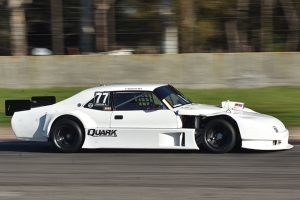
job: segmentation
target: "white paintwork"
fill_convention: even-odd
[[[194,129],[117,129],[117,137],[92,137],[87,136],[84,143],[82,148],[132,148],[155,149],[198,149],[198,148],[195,142],[194,135]],[[182,144],[183,132],[185,136],[185,146],[180,145]],[[104,128],[98,127],[99,130]]]
[[[252,149],[261,150],[274,150],[287,149],[291,149],[293,146],[289,144],[288,145],[288,140],[289,134],[287,130],[277,135],[277,142],[278,141],[282,142],[281,143],[277,145],[275,145],[273,144],[273,140],[276,140],[275,138],[267,140],[255,139],[256,140],[250,139],[244,139],[242,142],[242,148]]]
[[[221,108],[209,105],[199,104],[188,104],[174,109],[175,112],[180,115],[198,115],[207,116],[215,114],[218,114],[223,111]]]
[[[271,116],[258,113],[246,108],[242,110],[235,110],[232,106],[230,111],[228,108],[217,107],[213,106],[196,104],[190,104],[185,106],[180,107],[175,110],[179,115],[195,115],[208,116],[225,115],[229,116],[234,119],[237,123],[240,131],[242,142],[242,148],[254,149],[261,150],[271,150],[286,149],[290,149],[292,146],[288,144],[288,139],[289,133],[281,121]],[[274,140],[280,140],[282,141],[281,145],[270,145]],[[278,133],[275,133],[274,126],[278,129]]]
[[[161,129],[172,128],[179,128],[178,126],[176,114],[173,111],[169,110],[136,110],[132,111],[114,111],[111,116],[111,128],[133,128],[137,129],[144,128],[144,129],[149,128]],[[122,120],[115,119],[115,115],[119,115],[124,116]]]
[[[85,90],[65,100],[50,106],[36,108],[26,111],[15,112],[11,122],[14,133],[18,139],[36,141],[48,141],[52,123],[59,117],[63,115],[71,115],[76,117],[83,123],[86,133],[83,148],[150,148],[154,149],[158,148],[165,149],[198,149],[194,139],[195,129],[183,129],[180,115],[207,116],[227,115],[236,121],[240,132],[243,148],[266,150],[288,149],[292,147],[288,142],[289,133],[281,121],[271,116],[258,113],[247,108],[239,109],[235,109],[233,105],[220,107],[200,104],[190,104],[183,106],[166,110],[132,111],[101,111],[83,108],[83,105],[89,101],[93,96],[95,92],[124,91],[128,90],[147,91],[152,91],[164,84],[152,84],[134,85],[127,85],[101,86]],[[93,129],[104,130],[111,129],[116,130],[117,137],[94,137],[87,135],[87,129]],[[115,120],[114,115],[122,115],[124,120]],[[281,141],[281,144],[273,145],[273,140]],[[274,126],[278,129],[278,133],[275,133]],[[184,146],[182,145],[184,137]]]
[[[11,122],[12,128],[17,138],[22,140],[41,141],[47,141],[48,139],[42,134],[45,121],[46,117],[46,113],[47,107],[42,107],[44,108],[40,109],[39,108],[28,111],[15,112],[12,118]]]

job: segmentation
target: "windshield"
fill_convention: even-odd
[[[174,108],[184,105],[192,103],[191,101],[171,85],[166,85],[168,86],[164,86],[156,88],[153,92],[161,101],[165,99],[170,105]]]

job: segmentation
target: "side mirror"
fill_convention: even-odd
[[[154,106],[155,110],[159,110],[163,109],[163,105],[155,104],[155,108]]]

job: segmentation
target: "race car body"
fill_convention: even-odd
[[[63,101],[53,104],[53,97],[35,97],[35,101],[28,102],[17,100],[7,100],[6,105],[7,116],[13,114],[11,122],[14,133],[18,139],[33,141],[51,141],[57,149],[63,152],[74,152],[81,148],[128,148],[151,149],[198,149],[202,147],[216,153],[225,153],[230,151],[235,147],[262,150],[279,150],[293,148],[288,142],[289,133],[281,121],[271,116],[261,114],[244,107],[244,103],[224,101],[220,107],[193,103],[171,85],[150,84],[142,85],[123,85],[101,86],[87,89]],[[37,106],[28,106],[34,102]],[[19,106],[22,102],[25,106]]]

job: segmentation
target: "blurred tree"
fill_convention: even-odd
[[[286,51],[295,51],[299,45],[299,13],[296,12],[296,5],[300,5],[299,0],[284,0],[222,0],[224,1],[212,0],[208,1],[202,0],[194,0],[190,1],[178,0],[178,4],[181,8],[176,11],[180,14],[180,46],[181,52],[213,52],[217,49],[222,49],[231,52],[256,51],[273,51],[274,38],[273,34],[275,34],[275,38],[277,42],[282,41],[286,43]],[[280,1],[281,6],[274,11],[274,4]],[[273,18],[276,18],[275,29],[273,26]],[[188,18],[194,20],[187,20]]]
[[[79,23],[80,19],[80,14],[81,10],[80,5],[80,0],[63,0],[63,9],[64,29],[64,41],[65,47],[70,48],[78,48],[80,45],[80,41],[81,23]]]
[[[289,31],[287,40],[286,45],[286,51],[297,51],[299,40],[299,31],[300,29],[299,24],[299,20],[298,15],[293,2],[290,0],[279,0],[283,8],[286,18],[289,27]]]
[[[174,8],[174,1],[172,0],[160,0],[159,8],[159,12],[163,20],[163,24],[164,28],[163,29],[162,48],[162,53],[169,54],[174,54],[178,53],[178,28],[176,22]]]
[[[249,46],[248,34],[249,30],[249,8],[250,0],[238,0],[237,3],[237,23],[239,39],[241,48],[239,49],[244,52],[247,51],[252,51],[252,48],[250,47]]]
[[[3,55],[10,55],[10,38],[9,21],[9,12],[7,8],[6,2],[4,0],[2,1],[0,0],[0,56]]]
[[[210,49],[207,45],[209,40],[211,39],[213,34],[215,34],[215,30],[216,21],[208,19],[210,18],[209,14],[213,9],[207,8],[211,5],[209,2],[198,0],[187,1],[181,0],[177,0],[176,4],[177,8],[176,7],[176,12],[178,16],[179,38],[179,44],[180,52],[183,53],[198,52],[202,52],[205,48]]]
[[[80,13],[80,7],[79,0],[42,0],[44,1],[36,0],[32,0],[34,1],[26,6],[26,15],[28,26],[28,39],[29,49],[37,47],[40,48],[47,48],[52,50],[54,54],[65,54],[65,47],[77,48],[79,47]]]
[[[184,0],[180,0],[179,2],[180,8],[180,47],[181,53],[190,53],[195,52],[195,48],[194,50],[196,40],[198,39],[198,44],[200,43],[201,45],[201,42],[199,42],[200,37],[204,34],[201,34],[200,30],[198,30],[199,24],[196,24],[196,14],[197,8],[194,3],[199,3],[194,0],[190,0],[188,1]],[[203,30],[206,28],[202,26]],[[197,36],[197,34],[200,34],[201,36]]]
[[[261,3],[261,51],[273,51],[273,14],[274,4],[274,0],[262,0]]]
[[[188,1],[180,0],[178,4],[180,7],[178,13],[180,13],[180,48],[182,53],[191,52],[219,52],[229,48],[229,51],[235,52],[240,50],[240,42],[237,24],[237,0],[212,0],[208,1],[202,0],[198,0]]]
[[[228,2],[227,8],[227,12],[225,9],[226,18],[225,25],[225,29],[227,38],[228,50],[230,52],[241,52],[242,50],[239,35],[237,23],[237,4],[232,2]]]
[[[27,55],[27,50],[28,52],[27,45],[27,41],[26,20],[24,7],[24,4],[29,3],[31,3],[31,0],[9,0],[8,5],[8,6],[11,10],[10,19],[11,45],[11,49],[12,55],[18,56]]]
[[[115,18],[114,6],[115,0],[95,0],[94,4],[95,4],[95,32],[96,51],[101,52],[105,52],[112,49],[108,48],[114,46],[115,46],[115,28],[114,24]]]
[[[33,0],[31,4],[26,5],[25,9],[26,11],[27,34],[28,45],[28,49],[31,50],[35,48],[45,48],[53,50],[52,45],[52,40],[51,19],[51,5],[50,0],[45,0],[41,1],[37,0]]]
[[[54,55],[63,55],[64,53],[64,41],[63,22],[63,11],[62,0],[51,0],[51,20],[52,40],[52,50]]]
[[[256,51],[297,51],[299,47],[299,28],[300,4],[299,0],[184,0],[154,0],[150,1],[132,0],[42,0],[44,1],[34,0],[31,4],[24,6],[27,0],[7,0],[9,6],[3,5],[4,0],[0,0],[0,51],[4,48],[11,48],[12,55],[26,55],[29,48],[42,47],[51,48],[55,54],[63,54],[64,46],[77,48],[88,47],[84,52],[101,51],[108,51],[125,46],[132,47],[139,53],[167,53],[169,49],[176,49],[178,36],[179,52],[183,53],[210,52],[233,52]],[[26,38],[26,31],[28,35],[28,46]],[[83,30],[85,32],[87,37],[83,37]],[[6,39],[10,36],[11,40]]]
[[[94,25],[95,25],[94,18],[95,17],[94,10],[94,0],[80,0],[80,50],[83,54],[84,53],[94,52],[95,46],[94,38],[95,34],[95,30]]]
[[[162,40],[164,32],[164,21],[159,11],[160,0],[145,1],[135,0],[116,0],[116,40],[118,46],[127,46],[131,47],[135,49],[137,53],[157,53],[161,52]]]

